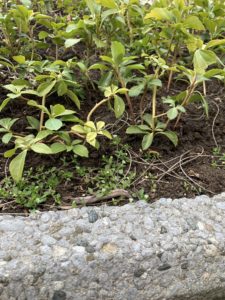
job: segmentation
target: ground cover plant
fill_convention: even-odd
[[[90,205],[94,203],[118,204],[137,199],[152,201],[160,197],[181,197],[207,193],[211,195],[225,190],[224,148],[225,108],[224,104],[225,60],[225,4],[220,0],[156,0],[151,4],[142,5],[139,0],[123,0],[39,1],[0,1],[0,128],[1,148],[0,170],[1,174],[0,199],[1,212],[27,212],[33,209],[65,209],[79,205]]]

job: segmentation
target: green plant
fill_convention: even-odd
[[[88,177],[86,173],[85,183],[89,186],[88,190],[90,194],[94,194],[99,197],[106,195],[113,190],[118,189],[125,189],[130,188],[133,180],[135,176],[135,172],[129,171],[128,165],[129,167],[130,160],[127,151],[127,145],[122,146],[124,147],[119,147],[119,139],[114,139],[112,142],[112,146],[117,146],[113,154],[109,156],[103,155],[101,159],[101,163],[98,170],[93,170],[92,175]],[[80,167],[77,171],[80,172]]]
[[[55,167],[50,168],[39,167],[36,169],[31,168],[25,172],[23,179],[17,183],[9,177],[7,177],[1,181],[0,194],[0,199],[7,207],[7,203],[9,200],[11,204],[13,201],[23,207],[30,209],[34,209],[50,200],[51,201],[53,200],[56,205],[59,205],[61,202],[61,196],[57,189],[60,183],[65,182],[70,180],[73,175],[71,172],[65,172]]]
[[[147,150],[152,144],[154,137],[158,135],[162,135],[166,136],[176,147],[178,140],[177,136],[175,132],[166,130],[166,124],[158,121],[156,124],[151,114],[145,114],[143,117],[145,124],[141,125],[136,125],[128,127],[126,131],[127,134],[137,134],[144,135],[143,139],[142,140],[142,148],[143,150]]]

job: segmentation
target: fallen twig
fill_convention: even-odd
[[[66,200],[74,200],[72,201],[79,205],[80,204],[84,205],[98,202],[115,198],[122,196],[128,198],[132,197],[131,196],[128,191],[127,191],[123,189],[116,189],[112,191],[107,195],[98,197],[98,196],[93,195],[87,196],[81,197],[83,196],[77,197],[67,197]],[[72,206],[60,206],[61,209],[68,209],[72,208]]]

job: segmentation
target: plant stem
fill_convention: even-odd
[[[44,112],[42,109],[40,116],[40,120],[39,131],[41,131],[43,127],[44,117]],[[45,94],[42,98],[42,106],[45,106],[46,100],[46,96]]]
[[[172,45],[173,41],[175,37],[176,31],[176,29],[174,29],[172,35],[169,45],[165,60],[166,62],[166,64],[168,64],[168,60]]]
[[[98,107],[99,107],[103,104],[110,100],[112,98],[110,97],[105,99],[104,99],[97,103],[96,104],[91,110],[88,115],[87,117],[87,121],[90,121],[90,119],[92,115]]]
[[[140,112],[141,124],[143,124],[143,119],[144,107],[143,109],[144,105],[144,101],[147,93],[148,87],[146,82],[144,89],[144,92],[141,98],[140,103],[140,107],[139,105]]]
[[[125,93],[125,97],[130,111],[131,123],[134,124],[135,122],[134,113],[132,103],[128,93],[127,94],[127,90]],[[115,72],[118,80],[120,83],[122,87],[122,88],[126,88],[126,85],[122,77],[121,76],[119,71],[118,68],[115,68]]]
[[[58,45],[56,43],[55,50],[55,60],[58,60]]]
[[[152,103],[152,110],[153,126],[152,130],[154,133],[155,128],[156,112],[156,100],[157,90],[157,86],[154,86],[153,88]]]
[[[127,16],[126,14],[127,18],[127,23],[129,30],[130,45],[132,45],[133,41],[133,31],[130,19],[129,9],[127,9]]]
[[[153,88],[152,101],[152,113],[153,123],[153,127],[152,129],[154,133],[155,127],[156,115],[157,111],[156,113],[157,99],[156,100],[157,96],[157,87],[155,84]],[[156,69],[155,72],[155,79],[158,79],[159,76],[158,75],[159,69]]]
[[[168,82],[167,87],[167,92],[169,92],[173,76],[173,70],[170,70]],[[177,52],[177,48],[176,46],[174,53],[172,61],[172,67],[176,62]]]
[[[186,106],[188,103],[196,87],[196,76],[197,78],[196,74],[195,74],[191,84],[188,89],[188,91],[181,105],[184,106]],[[177,119],[175,124],[174,127],[175,129],[178,123],[179,123],[180,119],[182,113],[180,112]]]
[[[206,82],[204,80],[203,83],[203,93],[205,97],[207,94],[206,86]]]

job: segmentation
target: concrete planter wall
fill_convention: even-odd
[[[225,193],[213,198],[203,196],[192,199],[161,199],[152,205],[141,201],[121,207],[104,207],[75,209],[63,212],[52,212],[40,213],[27,217],[0,216],[0,300],[44,300],[48,299],[59,300],[67,299],[72,300],[111,299],[115,300],[198,299],[225,299]]]

